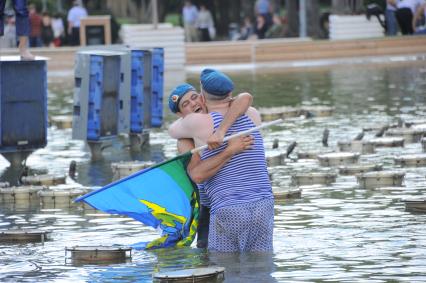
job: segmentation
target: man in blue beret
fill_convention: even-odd
[[[274,203],[271,185],[268,175],[262,136],[259,131],[253,132],[254,142],[252,149],[243,151],[235,155],[213,176],[203,183],[204,189],[210,201],[211,217],[210,216],[208,251],[229,252],[245,252],[249,251],[266,252],[271,252],[273,248],[273,235]],[[258,111],[251,107],[228,128],[223,127],[224,116],[228,115],[234,84],[230,78],[217,70],[206,69],[201,73],[200,80],[202,88],[201,92],[205,100],[209,113],[192,113],[173,123],[169,129],[169,134],[176,139],[192,138],[197,146],[212,140],[211,149],[202,152],[200,160],[207,160],[221,153],[225,148],[226,143],[222,144],[223,138],[235,132],[240,132],[260,125],[261,121]]]
[[[253,140],[250,136],[233,139],[231,140],[225,150],[212,158],[202,161],[199,154],[194,154],[187,168],[189,174],[194,182],[198,184],[200,199],[200,211],[198,228],[197,233],[197,248],[207,248],[210,213],[210,203],[203,189],[203,182],[214,175],[222,167],[227,163],[232,156],[242,151],[251,147]],[[185,83],[177,86],[171,93],[169,97],[169,107],[172,112],[182,118],[192,113],[207,113],[207,109],[203,97],[197,93],[195,88],[189,84]],[[252,103],[252,96],[247,93],[240,93],[230,107],[230,110],[226,116],[224,122],[224,127],[228,127],[233,124],[236,118],[244,113]],[[194,149],[194,141],[191,139],[180,139],[178,142],[178,148],[179,154]]]

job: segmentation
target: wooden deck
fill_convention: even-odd
[[[426,36],[401,36],[399,37],[332,41],[328,40],[288,39],[245,41],[230,42],[188,43],[185,46],[186,66],[208,65],[221,64],[241,64],[289,62],[313,60],[335,59],[344,58],[359,58],[373,56],[419,55],[426,55]],[[50,58],[48,65],[49,71],[73,73],[74,63],[74,55],[78,48],[65,47],[63,48],[44,48],[32,49],[33,54]],[[9,55],[16,54],[16,50],[1,50],[1,55]]]
[[[426,54],[426,36],[411,36],[409,37],[400,37],[369,39],[345,40],[334,41],[324,40],[318,41],[304,40],[306,41],[294,40],[290,41],[285,39],[239,42],[189,43],[186,46],[186,65],[220,64],[241,63],[258,63],[288,61],[299,61],[325,59],[344,58],[367,56],[403,55],[420,54]]]

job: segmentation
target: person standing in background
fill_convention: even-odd
[[[30,32],[30,38],[29,36],[30,42],[30,47],[41,47],[42,45],[41,35],[42,23],[42,19],[40,15],[37,12],[36,6],[34,4],[30,4],[32,5],[29,5],[29,12]]]
[[[68,22],[68,34],[70,37],[70,45],[75,46],[79,46],[80,44],[80,20],[88,16],[88,14],[86,10],[82,5],[81,1],[79,0],[74,0],[73,3],[73,7],[69,10],[67,18]]]
[[[273,17],[273,24],[266,33],[265,36],[267,38],[280,38],[285,37],[286,32],[287,32],[283,23],[283,21],[281,17],[277,14],[274,14]]]
[[[413,18],[413,23],[412,23],[415,36],[416,35],[426,35],[426,22],[424,26],[422,26],[418,27],[417,24],[419,20],[423,17],[424,20],[426,20],[426,3],[423,4],[417,8],[417,10]]]
[[[61,16],[57,13],[53,15],[53,16],[51,24],[52,25],[53,35],[54,39],[53,40],[54,46],[57,47],[61,46],[63,44],[64,32],[64,25]]]
[[[255,4],[255,14],[256,16],[261,15],[263,16],[265,20],[266,28],[267,30],[272,24],[272,8],[270,3],[269,0],[257,0]]]
[[[182,11],[183,17],[183,21],[185,33],[185,41],[188,42],[194,42],[198,40],[197,31],[196,25],[198,17],[198,11],[195,5],[193,5],[191,1],[185,1],[185,4]]]
[[[44,12],[42,16],[42,17],[41,38],[44,46],[49,47],[51,47],[53,39],[53,31],[51,23],[51,19],[50,15],[46,12]]]
[[[200,10],[198,14],[197,21],[197,26],[200,33],[200,40],[203,41],[211,41],[210,31],[214,28],[214,24],[213,19],[211,13],[206,7],[203,3],[201,6],[200,4]]]
[[[397,3],[396,17],[400,28],[403,35],[405,35],[409,34],[409,35],[413,34],[414,30],[413,29],[413,17],[416,12],[417,8],[421,5],[425,3],[424,0],[402,0]]]
[[[398,30],[398,25],[397,20],[395,14],[397,8],[397,4],[398,0],[387,0],[386,5],[385,17],[386,23],[386,35],[389,36],[394,36],[397,34]]]
[[[19,42],[18,46],[21,59],[24,60],[34,60],[35,56],[30,53],[28,49],[28,38],[30,31],[28,10],[27,7],[27,0],[12,0],[13,7],[16,15],[16,35],[18,38]],[[0,36],[3,36],[4,32],[4,18],[5,0],[0,0]]]
[[[255,32],[254,29],[253,24],[251,21],[250,17],[246,16],[244,19],[243,24],[240,31],[240,38],[239,36],[238,40],[246,40],[250,38]]]
[[[257,17],[256,22],[255,28],[255,32],[257,36],[258,39],[264,39],[265,37],[265,35],[268,29],[264,16],[259,14]]]
[[[0,48],[14,48],[17,46],[16,31],[15,20],[13,15],[9,14],[6,17],[6,24],[4,28],[4,36],[0,38]]]

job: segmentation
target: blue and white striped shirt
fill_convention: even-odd
[[[204,184],[205,183],[199,183],[201,184],[197,184],[198,190],[199,192],[200,204],[206,207],[209,207],[210,209],[210,201],[205,191]]]
[[[247,203],[269,198],[273,198],[271,184],[268,175],[263,142],[263,139],[259,131],[255,131],[250,135],[254,136],[254,143],[252,149],[244,151],[233,156],[224,167],[219,170],[216,175],[212,177],[204,183],[204,189],[210,200],[212,215],[218,208],[234,205]],[[227,132],[226,136],[255,127],[251,119],[244,114],[237,119]],[[207,150],[203,151],[200,159],[204,160],[221,152],[228,145],[225,143],[217,149],[211,151]],[[219,112],[210,113],[214,122],[214,129],[217,129],[224,117]]]

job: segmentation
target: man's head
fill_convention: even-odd
[[[35,4],[30,4],[29,6],[28,4],[28,9],[29,13],[32,13],[33,14],[37,12],[37,10]]]
[[[227,98],[231,96],[234,88],[234,85],[231,79],[226,75],[219,71],[211,69],[204,69],[200,76],[200,81],[202,90],[202,94],[206,97],[207,100],[222,100]]]
[[[201,95],[197,93],[195,88],[191,84],[183,83],[185,84],[178,85],[171,93],[169,97],[169,107],[171,111],[179,116],[183,117],[191,113],[208,113],[205,104],[204,99]]]

